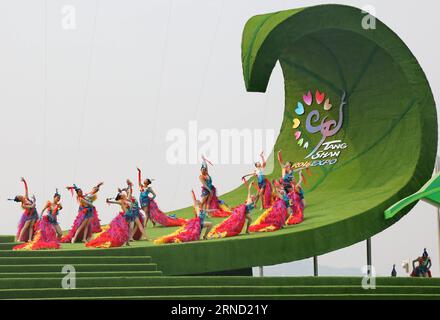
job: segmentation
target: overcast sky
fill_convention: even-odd
[[[167,162],[166,155],[171,143],[165,138],[171,130],[180,129],[188,133],[189,121],[196,121],[199,129],[254,129],[278,132],[284,106],[283,79],[278,65],[272,76],[267,94],[246,93],[242,77],[240,44],[243,25],[253,15],[326,2],[349,4],[359,7],[373,5],[379,18],[399,35],[412,51],[425,71],[437,102],[440,94],[439,46],[433,39],[433,31],[440,30],[438,1],[429,1],[430,5],[423,6],[417,1],[283,1],[173,0],[82,0],[72,1],[0,0],[0,104],[2,111],[0,127],[2,155],[0,199],[5,199],[21,192],[20,175],[27,177],[31,190],[38,198],[40,205],[52,196],[54,189],[75,182],[86,189],[101,180],[105,181],[101,198],[114,195],[115,188],[123,184],[126,177],[135,178],[135,166],[142,166],[146,176],[154,178],[159,204],[165,211],[189,205],[188,190],[199,187],[197,181],[198,165],[173,165]],[[437,215],[435,209],[420,202],[402,221],[373,238],[373,262],[379,274],[389,275],[393,263],[397,263],[399,275],[402,260],[417,257],[426,246],[433,258],[435,275],[439,275]],[[365,243],[360,244],[320,257],[320,263],[330,268],[344,268],[340,273],[356,272],[365,264]],[[237,177],[251,168],[248,164],[228,165],[219,164],[213,171],[220,194],[237,186]],[[1,217],[0,234],[14,234],[20,213],[18,205],[0,200]],[[302,261],[266,269],[272,274],[300,274],[310,266]],[[75,202],[64,193],[63,201],[65,209],[59,219],[64,230],[70,226],[76,211]],[[100,202],[98,206],[103,223],[110,221],[115,212]],[[66,10],[75,12],[74,29],[66,17]]]

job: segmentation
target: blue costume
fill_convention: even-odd
[[[284,174],[282,180],[283,178],[283,185],[286,192],[291,189],[291,182],[292,182],[294,177],[293,176],[293,172],[289,172]]]
[[[140,204],[141,207],[144,208],[149,206],[150,200],[149,194],[152,193],[150,188],[149,187],[141,191],[139,200]],[[152,199],[154,199],[155,198],[154,193]]]
[[[254,202],[252,202],[250,203],[245,205],[246,209],[245,207],[245,213],[248,214],[255,208],[255,206]]]
[[[92,218],[94,213],[94,206],[92,205],[89,205],[85,206],[80,206],[79,209],[81,211],[86,210],[86,212],[84,218],[87,219]],[[88,202],[93,202],[93,196],[88,194],[84,196],[84,199]]]
[[[199,213],[199,217],[200,221],[201,229],[204,227],[204,223],[206,218],[206,212],[205,210],[201,210]]]
[[[88,219],[93,217],[93,211],[94,207],[92,206],[79,206],[79,211],[82,212],[85,210],[86,210],[86,212],[84,216],[84,219]]]
[[[125,213],[124,216],[127,222],[133,222],[138,218],[140,214],[140,210],[139,205],[137,200],[133,199],[132,203]]]
[[[32,209],[27,209],[29,210],[29,214],[26,216],[26,220],[24,221],[31,221],[36,220],[34,221],[38,220],[38,213],[36,209],[37,208],[30,208]]]
[[[202,186],[202,197],[205,197],[209,195],[211,190],[213,189],[212,180],[212,178],[208,175],[205,180],[206,186]]]
[[[51,207],[50,209],[49,207],[47,217],[48,218],[48,222],[53,225],[58,225],[57,217],[59,213],[59,210],[57,210],[55,215],[53,215],[53,211]]]
[[[299,192],[298,193],[301,200],[305,199],[304,198],[304,192],[302,188],[299,188]]]
[[[260,169],[258,170],[257,179],[259,189],[261,189],[265,188],[266,184],[266,180],[264,176],[264,173],[262,169]]]
[[[286,195],[288,194],[282,194],[282,199],[284,202],[286,206],[286,208],[291,207],[292,205],[291,199]]]

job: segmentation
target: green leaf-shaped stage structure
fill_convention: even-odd
[[[280,62],[285,82],[285,108],[283,122],[274,150],[282,149],[284,160],[311,163],[312,176],[307,175],[305,220],[301,223],[275,232],[236,236],[231,238],[166,245],[155,245],[150,242],[135,242],[131,248],[111,249],[106,250],[138,250],[140,246],[145,247],[145,254],[151,255],[164,273],[169,275],[206,273],[282,263],[319,255],[348,246],[377,234],[397,221],[411,209],[411,204],[388,219],[383,216],[388,207],[418,190],[431,178],[437,149],[437,123],[435,103],[427,80],[416,59],[398,36],[377,19],[375,29],[363,29],[361,22],[365,15],[360,9],[342,5],[323,5],[255,16],[245,24],[242,41],[242,60],[244,80],[248,91],[264,92],[275,64]],[[242,186],[222,197],[230,206],[244,202],[246,189]],[[320,152],[330,144],[322,144],[314,154],[308,157],[324,136],[325,142],[336,141],[343,147],[326,156]],[[72,249],[71,254],[87,254],[94,250],[68,244],[63,249]],[[170,228],[148,229],[152,237],[171,232]],[[186,208],[173,212],[181,216],[192,216],[192,209]],[[280,166],[276,164],[270,179],[280,177]],[[328,134],[343,117],[342,125],[336,133]],[[19,254],[45,255],[43,252],[23,252]],[[315,160],[337,160],[321,165]],[[296,128],[292,128],[293,119],[297,119]],[[308,120],[308,116],[314,110],[318,111]],[[345,105],[340,103],[345,93]]]

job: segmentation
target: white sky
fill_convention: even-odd
[[[239,128],[279,130],[284,105],[283,79],[278,66],[272,75],[269,89],[267,94],[246,93],[242,77],[240,44],[243,25],[253,15],[326,2],[350,4],[359,7],[374,5],[377,16],[400,36],[416,56],[427,75],[437,101],[440,95],[439,48],[432,32],[440,29],[438,0],[422,7],[417,1],[301,1],[155,0],[80,0],[72,1],[0,0],[0,104],[1,108],[0,129],[2,155],[0,199],[5,199],[21,192],[20,176],[25,176],[41,204],[52,196],[54,189],[75,182],[87,189],[100,180],[105,180],[101,198],[114,195],[115,188],[123,184],[126,177],[135,178],[135,166],[142,166],[146,175],[157,179],[154,183],[160,205],[165,211],[189,205],[189,189],[199,188],[197,180],[198,165],[174,166],[167,164],[165,156],[169,144],[165,139],[166,133],[173,128],[187,129],[189,120],[197,120],[199,128],[227,129]],[[402,221],[373,238],[373,262],[379,274],[388,275],[394,262],[401,273],[400,261],[418,256],[426,246],[434,259],[434,274],[439,275],[437,224],[435,209],[421,202]],[[365,263],[365,245],[363,243],[320,257],[320,264],[331,267],[360,269]],[[213,171],[219,191],[225,192],[236,186],[242,173],[249,170],[249,165],[217,165]],[[20,213],[19,208],[11,202],[0,201],[1,218],[0,234],[14,234]],[[69,228],[75,213],[75,202],[65,192],[63,200],[65,208],[60,219],[62,228]],[[66,30],[61,27],[63,5],[73,5],[76,9],[76,30]],[[297,274],[301,263],[293,263],[270,268],[274,274]],[[108,222],[115,212],[101,203],[98,207],[103,222]]]

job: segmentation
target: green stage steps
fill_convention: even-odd
[[[175,300],[184,299],[440,299],[440,279],[388,278],[377,278],[375,290],[364,290],[361,285],[362,279],[358,277],[255,277],[233,276],[163,276],[153,257],[149,256],[145,247],[133,247],[128,250],[124,248],[73,250],[22,251],[0,250],[0,299],[171,299]],[[76,270],[76,289],[62,289],[61,284],[65,275],[61,271],[64,265],[73,265]],[[7,237],[0,237],[4,244],[12,240]]]

